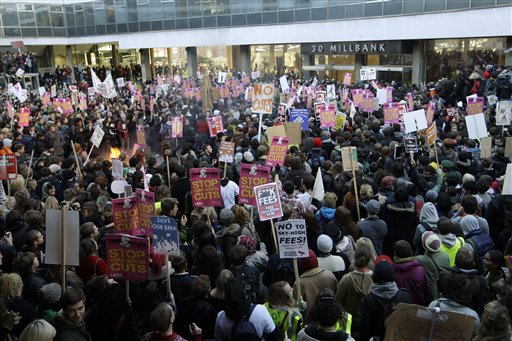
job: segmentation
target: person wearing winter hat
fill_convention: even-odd
[[[37,309],[38,315],[45,319],[47,321],[51,322],[56,316],[61,307],[59,303],[61,298],[62,292],[61,286],[57,283],[49,283],[42,286],[39,293],[39,303]]]
[[[482,231],[479,221],[474,215],[468,214],[463,217],[460,221],[460,225],[463,232],[466,243],[466,247],[472,251],[475,256],[475,260],[479,268],[481,269],[483,265],[483,260],[486,253],[494,247],[494,243],[491,237],[487,234]]]
[[[325,288],[329,288],[334,291],[336,291],[338,281],[333,273],[330,271],[319,267],[318,259],[314,252],[309,248],[309,257],[299,259],[300,283],[300,287],[302,295],[302,299],[306,302],[307,306],[304,316],[308,316],[309,311],[313,305],[316,298],[320,291]],[[294,285],[294,291],[297,292],[297,282]]]
[[[371,199],[373,200],[368,201],[366,209],[368,216],[367,218],[360,221],[357,225],[360,235],[369,238],[372,242],[375,248],[376,252],[379,256],[382,252],[384,240],[388,233],[388,230],[386,222],[378,217],[380,210],[380,204],[377,200]]]
[[[372,337],[379,337],[380,340],[383,340],[385,335],[385,327],[384,322],[390,313],[400,303],[411,303],[411,299],[408,291],[399,289],[395,281],[395,271],[392,264],[384,260],[376,264],[372,277],[374,283],[371,287],[371,292],[363,297],[363,302],[361,316],[361,326],[363,331],[364,339],[366,340]]]
[[[441,241],[438,235],[431,231],[425,231],[421,237],[422,245],[425,251],[423,255],[416,256],[415,258],[418,262],[425,270],[427,274],[428,284],[432,298],[435,299],[439,297],[439,294],[437,285],[441,271],[450,271],[450,259],[445,253],[441,252]]]
[[[4,138],[6,139],[3,139],[3,146],[0,150],[0,155],[11,154],[13,153],[11,149],[12,141],[12,140],[8,138]]]
[[[345,262],[342,257],[335,255],[330,254],[333,250],[333,241],[330,236],[323,234],[318,237],[317,241],[318,255],[318,267],[331,271],[335,275],[338,281],[346,272],[347,268]]]
[[[321,209],[317,211],[316,215],[316,219],[319,223],[320,232],[325,226],[334,219],[334,217],[336,210],[336,203],[338,199],[337,195],[330,192],[325,193],[322,201],[323,205]]]
[[[415,233],[413,240],[413,244],[415,251],[415,255],[422,254],[424,250],[422,246],[421,239],[422,236],[425,231],[437,231],[437,223],[439,219],[438,213],[436,208],[433,203],[428,202],[423,205],[420,214],[420,224],[417,225]]]
[[[246,163],[252,163],[254,161],[254,157],[252,153],[249,151],[247,151],[243,153],[243,162]]]
[[[246,320],[252,323],[259,338],[263,340],[266,335],[266,340],[277,340],[279,336],[279,331],[267,309],[263,305],[257,304],[252,304],[246,294],[242,283],[236,280],[232,280],[226,284],[224,289],[225,293],[225,310],[220,311],[217,315],[215,326],[214,336],[216,340],[231,340],[232,333],[232,329],[236,322]]]

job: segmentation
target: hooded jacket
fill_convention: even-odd
[[[415,255],[423,254],[424,250],[422,245],[421,238],[424,232],[429,231],[437,232],[437,223],[439,219],[438,213],[436,208],[433,203],[428,202],[423,205],[421,210],[420,217],[420,224],[416,228],[414,237],[413,242],[414,249],[416,250]]]
[[[92,341],[91,337],[85,326],[84,322],[76,323],[72,322],[65,316],[61,310],[57,315],[54,321],[54,326],[57,331],[57,336],[53,339],[56,341]]]
[[[430,293],[427,282],[427,276],[422,266],[413,258],[396,258],[395,256],[394,262],[395,276],[395,280],[398,287],[408,289],[412,303],[426,306],[431,300]]]
[[[325,225],[333,220],[336,210],[335,208],[323,207],[317,212],[316,216],[316,220],[318,221],[321,228],[322,230]]]

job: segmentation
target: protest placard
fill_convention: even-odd
[[[347,115],[341,112],[337,112],[336,117],[336,122],[335,129],[338,130],[343,130],[346,122],[346,119]]]
[[[79,98],[79,106],[82,111],[84,111],[88,109],[87,98],[86,96],[82,95],[80,95]]]
[[[413,94],[409,92],[409,93],[406,94],[406,100],[408,105],[408,109],[411,113],[414,109],[414,103]]]
[[[251,74],[251,79],[254,80],[258,79],[260,76],[260,72],[258,71],[252,71]]]
[[[105,133],[103,130],[101,126],[97,125],[90,139],[90,142],[97,148],[99,148]]]
[[[349,73],[347,72],[344,74],[343,85],[348,86],[351,84],[352,74],[353,73]]]
[[[405,150],[406,153],[417,152],[418,150],[418,148],[417,137],[413,135],[411,136],[405,136],[403,137]]]
[[[219,150],[219,161],[222,162],[229,163],[233,163],[234,155],[235,143],[231,142],[223,141],[220,143]]]
[[[155,253],[178,256],[180,255],[179,240],[179,236],[177,222],[173,218],[165,216],[157,216],[151,218],[153,239],[153,248]]]
[[[140,144],[146,144],[145,130],[143,125],[136,125],[136,135],[137,143]]]
[[[372,92],[371,91],[367,91],[363,96],[363,111],[365,112],[372,113],[374,110],[374,96]]]
[[[465,116],[465,120],[467,128],[469,139],[479,139],[488,136],[487,127],[485,122],[484,113],[474,114],[476,115]]]
[[[45,264],[62,265],[62,246],[64,249],[65,265],[75,266],[79,266],[79,244],[80,240],[79,233],[79,215],[78,211],[64,210],[54,210],[46,209],[46,235]],[[62,240],[62,228],[64,228],[64,247]],[[64,225],[62,220],[64,214],[65,223]]]
[[[487,136],[480,139],[480,159],[489,158],[492,156],[492,137]]]
[[[117,85],[120,89],[121,88],[125,86],[125,82],[123,77],[119,78],[116,79]]]
[[[326,99],[329,101],[334,100],[336,99],[336,95],[335,84],[328,84],[326,88]]]
[[[364,68],[360,69],[360,80],[364,81],[369,80],[375,80],[376,78],[376,68]]]
[[[265,166],[274,167],[278,164],[282,167],[284,164],[284,160],[287,154],[289,141],[288,137],[282,136],[273,136],[271,141],[267,158]]]
[[[285,125],[280,125],[276,126],[268,127],[266,130],[267,140],[271,142],[274,137],[275,136],[286,136],[286,128],[283,126]]]
[[[512,120],[512,101],[502,101],[504,100],[497,102],[496,113],[496,125],[510,125]]]
[[[240,187],[238,201],[239,204],[256,205],[256,200],[254,194],[254,187],[257,186],[269,183],[270,181],[270,168],[265,166],[260,166],[253,164],[241,164],[240,171]]]
[[[414,132],[420,130],[427,129],[428,127],[425,115],[425,113],[424,109],[420,109],[420,110],[413,111],[406,113],[404,113],[403,117],[404,121],[404,125],[406,133],[409,133]]]
[[[324,91],[316,91],[315,96],[315,101],[321,103],[325,103],[326,101],[326,92]]]
[[[341,147],[341,152],[343,168],[344,171],[352,171],[353,168],[357,170],[358,164],[357,151],[356,147],[343,147],[342,149]],[[352,155],[352,160],[351,158]]]
[[[484,97],[479,97],[473,96],[475,97],[468,97],[467,100],[467,108],[466,106],[467,115],[472,115],[476,114],[483,113],[484,101]]]
[[[274,86],[270,83],[254,83],[253,94],[252,106],[251,110],[253,113],[270,114],[272,113],[274,90]]]
[[[351,93],[352,95],[352,100],[355,106],[361,108],[362,108],[364,103],[363,100],[363,90],[361,89],[353,89]]]
[[[301,123],[297,122],[285,122],[284,125],[286,133],[286,135],[289,139],[289,144],[300,144],[302,140],[302,136]]]
[[[507,137],[506,140],[505,147],[505,151],[504,155],[505,157],[509,157],[512,156],[512,137]]]
[[[183,117],[181,116],[175,116],[171,118],[171,137],[174,138],[182,138],[183,136]]]
[[[223,126],[222,117],[218,116],[209,116],[207,120],[208,122],[210,137],[216,137],[219,132],[223,132]]]
[[[307,241],[307,234],[306,223],[304,219],[295,219],[275,223],[276,234],[278,242],[279,248],[280,259],[301,258],[305,258],[309,257],[309,253]]]
[[[432,124],[436,108],[436,103],[433,101],[429,101],[429,102],[427,105],[427,109],[426,116],[427,124],[430,125]]]
[[[254,187],[255,197],[260,221],[265,221],[273,219],[282,217],[283,215],[279,193],[277,184],[274,182]]]
[[[278,107],[277,113],[277,117],[276,122],[279,123],[283,123],[287,121],[286,112],[286,103],[280,103]]]
[[[16,154],[5,154],[0,156],[0,180],[12,180],[17,178],[17,161]]]
[[[142,233],[147,236],[151,236],[151,217],[156,216],[155,201],[155,193],[150,191],[146,191],[137,187],[135,195],[137,199],[137,204],[139,223],[139,227]]]
[[[287,77],[288,76],[284,75],[279,78],[279,79],[282,92],[284,93],[288,92],[290,88],[289,87]]]
[[[30,109],[26,107],[22,107],[24,108],[20,108],[19,113],[19,126],[24,127],[28,127],[30,122]]]
[[[388,102],[388,90],[387,88],[385,89],[377,89],[377,93],[378,103],[379,105],[383,105]]]
[[[427,129],[427,141],[429,146],[430,146],[435,143],[435,142],[437,138],[437,131],[436,126],[437,125],[433,124]]]
[[[323,128],[330,128],[335,126],[336,124],[336,107],[333,105],[329,105],[320,110],[320,127]]]
[[[302,131],[308,131],[309,127],[309,123],[310,111],[309,109],[297,109],[293,108],[291,109],[290,110],[290,122],[297,122],[301,123],[301,127]]]
[[[149,260],[148,243],[146,238],[135,237],[122,234],[117,235],[106,235],[106,259],[110,269],[110,276],[114,279],[123,279],[133,281],[147,281],[148,277]]]
[[[227,76],[227,73],[225,72],[219,72],[218,74],[217,83],[222,84],[224,84],[226,80]]]
[[[113,178],[117,179],[121,179],[123,176],[123,165],[121,160],[116,158],[112,159],[112,174]]]
[[[505,178],[504,176],[503,184],[503,188],[501,194],[504,195],[512,195],[512,163],[508,163],[506,167]]]
[[[138,206],[137,208],[138,199],[135,197],[128,197],[126,198],[112,199],[112,206],[113,216],[114,230],[118,233],[122,233],[131,235],[136,236],[145,234],[143,230],[141,230],[139,225]]]
[[[220,170],[216,168],[192,168],[190,172],[191,190],[193,207],[219,207],[223,206],[223,201],[221,196],[220,181]]]
[[[384,112],[384,123],[387,124],[392,124],[399,123],[400,121],[399,108],[399,104],[397,103],[389,102],[391,103],[387,103],[383,106]]]

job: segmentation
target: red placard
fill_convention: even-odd
[[[27,127],[29,126],[30,116],[30,109],[25,107],[24,108],[20,108],[19,115],[19,126],[23,127]]]
[[[218,133],[224,131],[223,126],[222,117],[218,116],[214,116],[212,117],[208,117],[208,123],[210,135],[210,137],[216,137]]]
[[[134,197],[114,199],[113,198],[112,203],[114,229],[116,232],[126,234],[137,236],[141,235],[145,235],[145,231],[140,228],[139,220],[138,207],[138,198]]]
[[[219,207],[223,206],[223,201],[221,196],[220,179],[220,170],[216,168],[194,168],[190,170],[190,175],[192,199],[193,207]]]
[[[287,137],[283,137],[273,136],[270,146],[265,166],[274,167],[278,164],[283,167],[284,161],[288,150],[289,138]]]
[[[0,180],[9,180],[16,179],[17,177],[17,163],[16,154],[7,154],[0,156]]]
[[[282,217],[283,215],[277,183],[273,182],[273,183],[266,184],[254,187],[255,197],[260,221],[264,221]]]
[[[109,265],[111,277],[115,279],[124,279],[134,281],[146,281],[148,278],[149,256],[147,240],[146,238],[135,237],[122,234],[124,235],[107,235],[106,238],[107,264]]]
[[[254,193],[254,187],[268,183],[269,183],[270,179],[270,168],[265,166],[261,166],[250,164],[242,164],[240,170],[240,189],[239,193],[238,202],[240,204],[256,205],[256,201]]]

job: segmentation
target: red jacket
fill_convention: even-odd
[[[77,269],[77,273],[80,278],[85,282],[86,282],[90,279],[95,275],[97,276],[102,275],[110,275],[110,270],[108,266],[104,260],[97,256],[88,256],[85,260],[81,260]]]

